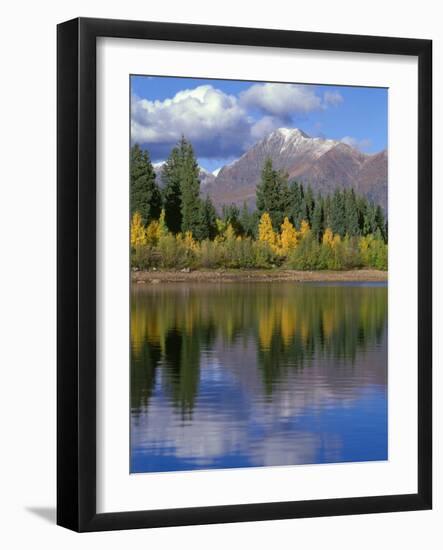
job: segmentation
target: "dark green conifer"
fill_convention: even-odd
[[[353,189],[348,191],[344,191],[345,211],[346,221],[346,225],[345,229],[347,234],[351,237],[356,236],[360,233],[359,226],[359,213],[357,205],[356,197]]]
[[[137,143],[131,148],[130,169],[130,205],[131,217],[135,212],[139,212],[142,218],[142,222],[145,226],[153,220],[159,218],[161,212],[162,204],[160,191],[156,183],[156,178],[154,170],[147,151],[143,151]]]
[[[334,234],[337,234],[344,238],[346,231],[345,204],[344,201],[344,195],[341,191],[337,189],[334,193],[332,198],[331,205],[331,228]]]
[[[256,199],[257,209],[260,216],[265,212],[269,213],[272,223],[275,228],[280,227],[286,214],[288,199],[288,184],[287,175],[273,169],[272,160],[267,158],[263,167],[261,178],[256,191]]]
[[[319,242],[321,242],[322,237],[324,230],[324,211],[323,200],[320,193],[315,201],[312,216],[312,220],[311,225],[312,233],[315,239]]]
[[[165,183],[164,191],[163,191],[165,215],[165,222],[169,230],[173,233],[178,233],[181,231],[182,223],[181,200],[181,175],[182,165],[180,151],[178,147],[174,147],[172,150],[168,159],[163,167],[162,174],[162,178]]]

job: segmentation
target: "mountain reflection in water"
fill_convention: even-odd
[[[303,284],[279,283],[173,284],[134,286],[131,293],[131,472],[146,472],[378,460],[387,460],[387,284]]]

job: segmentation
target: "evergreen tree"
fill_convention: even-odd
[[[287,214],[290,220],[298,231],[300,229],[302,220],[308,220],[309,216],[308,208],[306,202],[304,189],[302,184],[298,184],[295,180],[290,184],[288,193],[290,206],[287,210]]]
[[[192,145],[182,137],[179,146],[181,161],[181,176],[180,180],[181,190],[181,203],[182,225],[181,229],[183,233],[190,231],[194,234],[198,229],[200,221],[200,199],[199,197],[200,191],[199,170],[192,146]]]
[[[216,237],[217,233],[217,217],[215,208],[209,196],[207,196],[205,200],[200,200],[199,209],[199,222],[195,229],[195,239],[200,240],[208,239],[212,240]]]
[[[356,236],[360,233],[359,228],[359,213],[356,199],[355,194],[353,188],[349,191],[345,191],[344,194],[346,225],[345,229],[347,234],[350,236]]]
[[[222,217],[223,221],[226,225],[231,224],[232,227],[237,235],[243,234],[244,232],[243,227],[240,220],[240,211],[237,205],[233,204],[228,205],[223,205],[222,210]]]
[[[384,214],[382,209],[380,205],[377,205],[375,213],[375,219],[376,231],[379,230],[381,236],[384,241],[386,241],[385,222]]]
[[[246,236],[253,237],[255,233],[254,228],[254,215],[250,213],[246,203],[244,201],[239,220],[242,228],[242,231]]]
[[[312,214],[312,224],[311,222],[313,236],[318,242],[322,242],[321,241],[324,229],[324,211],[323,200],[320,194],[319,194],[315,202]]]
[[[304,195],[305,209],[306,207],[305,213],[305,217],[302,219],[306,219],[310,224],[312,223],[312,219],[314,207],[314,197],[312,189],[310,185],[309,184]]]
[[[288,185],[289,203],[287,214],[289,219],[298,230],[300,224],[297,224],[298,219],[301,200],[302,199],[298,182],[294,180]]]
[[[377,228],[376,211],[376,207],[373,202],[369,202],[371,203],[367,203],[364,218],[364,235],[375,233]]]
[[[332,205],[331,196],[327,195],[323,201],[323,210],[324,224],[324,228],[330,228],[332,224],[332,216],[331,218]]]
[[[137,143],[131,148],[130,171],[130,205],[131,215],[138,211],[143,225],[147,225],[153,220],[159,218],[162,206],[161,194],[155,180],[155,173],[147,151],[143,151]]]
[[[367,206],[367,200],[365,197],[361,196],[357,196],[356,199],[358,218],[359,234],[361,235],[365,235],[364,227],[365,223],[365,219]]]
[[[261,176],[261,180],[257,186],[256,195],[256,202],[259,215],[268,212],[270,216],[271,220],[275,227],[280,227],[284,219],[288,201],[288,184],[286,175],[273,169],[272,160],[268,157],[264,164]]]
[[[169,230],[175,234],[181,232],[182,222],[181,199],[181,181],[182,161],[181,152],[178,147],[174,147],[172,150],[168,159],[163,167],[162,174],[162,180],[166,183],[163,192],[165,216],[165,222]]]
[[[342,237],[345,235],[346,231],[345,204],[344,203],[344,194],[337,189],[334,193],[331,203],[331,228],[334,234],[338,234]]]

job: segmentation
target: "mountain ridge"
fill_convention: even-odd
[[[319,137],[311,137],[300,128],[286,128],[282,127],[273,131],[250,147],[241,157],[211,172],[199,165],[199,174],[202,196],[209,196],[219,210],[223,204],[235,204],[241,207],[245,202],[251,210],[255,207],[256,187],[260,179],[262,168],[267,157],[271,158],[274,168],[287,173],[290,181],[295,179],[300,183],[311,186],[314,193],[331,194],[337,189],[352,188],[357,192],[380,206],[387,212],[387,191],[388,159],[386,150],[372,154],[364,153],[348,144],[341,141]],[[153,164],[159,186],[163,188],[162,172],[164,161]]]
[[[364,195],[387,210],[387,154],[386,150],[373,154],[364,153],[341,141],[317,137],[313,138],[298,128],[278,128],[256,143],[238,159],[222,167],[214,179],[209,179],[202,186],[202,192],[210,196],[217,208],[226,203],[233,203],[241,206],[245,201],[251,209],[255,204],[255,191],[265,159],[269,156],[273,162],[274,168],[286,172],[291,180],[295,179],[301,183],[310,184],[314,192],[331,193],[337,188],[354,188],[356,192]]]

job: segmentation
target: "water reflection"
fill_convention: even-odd
[[[387,459],[386,373],[387,351],[387,288],[383,285],[305,285],[290,283],[253,284],[160,285],[133,288],[131,298],[131,471],[136,472]]]

